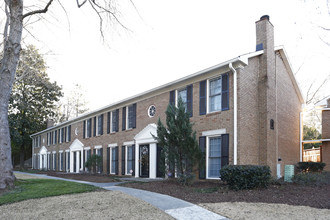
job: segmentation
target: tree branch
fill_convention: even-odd
[[[54,0],[49,0],[49,1],[46,5],[44,9],[37,10],[29,12],[23,15],[22,18],[23,19],[29,16],[31,16],[35,14],[47,13],[45,12],[47,12],[49,7],[53,1]]]
[[[87,1],[88,0],[85,0],[81,3],[79,3],[79,0],[76,0],[78,8],[79,8],[84,5]]]

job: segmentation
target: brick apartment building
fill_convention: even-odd
[[[176,104],[178,97],[182,97],[191,115],[191,121],[198,136],[201,149],[206,152],[205,172],[199,174],[200,178],[214,179],[219,177],[219,170],[226,164],[242,164],[269,165],[274,176],[283,174],[284,165],[297,163],[301,158],[300,139],[300,118],[301,107],[304,101],[290,66],[287,55],[282,47],[274,48],[274,32],[268,16],[263,16],[256,24],[256,52],[245,54],[164,85],[115,103],[31,135],[33,142],[33,168],[38,169],[48,169],[69,172],[79,172],[85,169],[83,164],[91,154],[101,155],[103,159],[103,165],[97,169],[102,173],[121,175],[132,175],[136,177],[145,177],[154,178],[163,176],[158,166],[161,162],[159,158],[160,148],[151,134],[157,135],[157,129],[156,124],[159,117],[165,123],[165,111],[169,103]]]

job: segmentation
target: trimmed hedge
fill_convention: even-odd
[[[322,172],[326,164],[321,162],[299,162],[296,167],[297,167],[298,171],[301,172]]]
[[[257,188],[261,187],[265,188],[266,187],[270,184],[271,178],[271,172],[269,166],[247,165],[228,165],[223,167],[220,171],[220,178],[228,184],[230,189],[236,190],[249,189]]]

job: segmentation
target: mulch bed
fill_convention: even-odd
[[[307,206],[318,208],[330,209],[330,185],[325,185],[316,187],[285,183],[281,184],[271,185],[266,189],[260,189],[236,191],[229,190],[228,187],[219,181],[197,181],[190,187],[184,187],[175,181],[173,180],[168,180],[160,182],[136,183],[138,182],[130,183],[125,183],[124,186],[134,188],[155,192],[168,195],[182,199],[196,204],[201,203],[235,202],[247,202],[256,203],[260,202],[265,203],[276,203]]]
[[[92,182],[102,183],[115,182],[119,182],[118,177],[114,176],[105,175],[101,174],[92,174],[86,173],[82,174],[58,172],[52,171],[41,171],[36,173],[37,174],[45,174],[49,176],[59,177],[62,178],[78,180]]]

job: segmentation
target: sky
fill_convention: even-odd
[[[29,25],[28,30],[35,36],[27,35],[23,43],[36,45],[44,55],[48,66],[48,74],[51,80],[56,82],[63,87],[64,94],[68,94],[75,84],[80,84],[84,89],[90,110],[96,109],[175,80],[246,53],[255,51],[255,23],[263,15],[269,15],[275,31],[275,46],[283,45],[287,52],[294,72],[304,96],[311,82],[324,79],[330,72],[330,68],[327,64],[330,57],[330,46],[326,45],[320,38],[330,40],[329,34],[318,26],[330,28],[330,17],[325,0],[314,1],[310,0],[278,0],[274,1],[266,0],[234,0],[228,1],[206,0],[201,1],[193,0],[155,0],[151,1],[143,0],[134,0],[135,8],[124,0],[118,1],[117,9],[120,13],[120,20],[129,30],[125,30],[119,25],[108,24],[105,30],[105,41],[101,38],[98,18],[87,4],[78,10],[75,0],[63,1],[66,13],[56,1],[45,16],[46,20]],[[330,84],[320,92],[320,97],[330,95]]]

